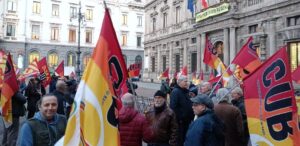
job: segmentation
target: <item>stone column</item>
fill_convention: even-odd
[[[235,27],[231,27],[230,30],[230,62],[233,60],[236,54],[236,28]]]
[[[173,74],[173,69],[172,65],[173,61],[173,48],[174,44],[173,46],[174,42],[173,41],[168,43],[169,55],[169,73],[172,74]]]
[[[197,74],[200,73],[201,69],[201,39],[200,41],[201,37],[199,33],[196,38],[197,42],[196,44],[197,56]]]
[[[229,48],[229,30],[228,28],[224,28],[223,32],[224,30],[224,36],[223,45],[224,49],[223,51],[224,59],[224,63],[227,65],[229,65],[230,61],[229,63],[229,52],[231,52]]]
[[[160,49],[161,45],[157,45],[156,48],[157,46],[157,72],[158,74],[161,73],[161,47]]]
[[[272,19],[274,20],[270,20],[269,25],[269,31],[268,35],[269,33],[269,39],[270,37],[269,42],[269,48],[270,46],[269,56],[273,55],[276,51],[276,38],[275,31],[276,33],[276,28],[275,23],[276,25],[276,20]]]
[[[187,57],[188,43],[188,39],[189,38],[185,39],[182,40],[183,44],[183,66],[186,66],[187,64]]]
[[[200,47],[201,45],[200,49],[201,55],[202,57],[203,58],[205,46],[206,38],[206,33],[202,32],[204,33],[201,33],[201,42]],[[203,61],[203,59],[202,59],[200,65],[201,63],[201,70],[205,71],[205,65]]]

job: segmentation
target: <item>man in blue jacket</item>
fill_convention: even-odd
[[[201,94],[190,100],[193,102],[193,108],[194,114],[198,116],[198,118],[190,124],[189,128],[187,132],[185,141],[184,146],[224,146],[224,132],[223,134],[224,129],[224,125],[221,121],[215,114],[213,110],[213,102],[207,95]]]
[[[18,145],[23,146],[38,146],[47,145],[52,146],[64,135],[67,122],[66,117],[62,115],[57,114],[57,110],[58,104],[57,99],[54,95],[50,94],[47,94],[42,97],[38,103],[39,112],[35,113],[34,117],[26,121],[23,125],[21,129],[18,142],[19,142]]]

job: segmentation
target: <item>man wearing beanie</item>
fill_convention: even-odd
[[[153,107],[146,113],[146,117],[148,121],[149,121],[153,131],[154,137],[153,142],[147,146],[176,146],[177,132],[178,126],[176,121],[175,114],[169,107],[167,107],[166,101],[167,95],[163,92],[159,90],[154,94],[154,107]]]

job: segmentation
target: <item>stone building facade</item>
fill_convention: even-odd
[[[150,79],[156,80],[158,75],[169,66],[171,75],[180,70],[182,67],[187,65],[190,76],[193,71],[199,73],[202,69],[207,76],[211,69],[202,62],[203,58],[206,36],[209,38],[215,47],[220,49],[219,56],[227,66],[231,62],[237,53],[251,35],[254,39],[254,45],[257,49],[262,61],[269,57],[274,53],[282,46],[287,45],[292,70],[296,68],[300,63],[300,0],[222,0],[212,2],[207,0],[209,7],[204,9],[200,1],[195,1],[194,6],[194,15],[187,7],[187,1],[181,0],[151,0],[146,3],[145,10],[146,23],[145,38],[145,70],[143,76],[145,80]],[[227,5],[229,5],[222,12],[219,11]]]
[[[78,21],[79,9],[81,7],[82,20],[80,30],[80,47],[81,51],[80,58],[81,63],[80,67],[82,72],[86,65],[98,40],[99,35],[104,14],[104,6],[103,1],[93,0],[86,0],[84,1],[76,0],[0,0],[0,50],[11,53],[13,57],[14,62],[22,69],[26,68],[29,63],[35,58],[40,59],[47,56],[48,65],[52,70],[64,59],[65,66],[76,67],[78,44],[78,37],[79,25]],[[106,2],[109,9],[118,39],[127,65],[138,61],[142,62],[144,55],[144,50],[143,46],[145,25],[144,10],[144,0],[107,0]]]

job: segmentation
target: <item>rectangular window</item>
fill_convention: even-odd
[[[6,35],[7,36],[15,36],[15,31],[16,27],[15,24],[7,24]]]
[[[256,33],[258,28],[258,24],[253,25],[249,26],[249,34],[254,33]]]
[[[300,25],[300,15],[296,16],[295,16],[287,18],[287,25],[290,26]]]
[[[90,20],[89,21],[93,20],[93,10],[91,9],[86,9],[86,17],[85,15],[86,20]]]
[[[175,57],[175,71],[178,72],[180,71],[180,54],[176,54]]]
[[[9,0],[7,4],[7,8],[8,12],[16,12],[16,2],[13,0]]]
[[[127,14],[122,14],[122,25],[127,25]]]
[[[76,30],[72,29],[70,29],[69,32],[69,42],[76,42]]]
[[[70,9],[70,18],[77,18],[77,8],[73,6],[71,6]]]
[[[57,27],[52,27],[51,30],[51,40],[59,41],[58,40],[59,32],[59,28]]]
[[[166,28],[167,26],[167,13],[164,13],[163,16],[163,28]]]
[[[87,30],[86,33],[86,43],[92,43],[92,31],[91,30]]]
[[[126,46],[127,44],[127,34],[122,34],[122,46]]]
[[[153,57],[151,58],[152,72],[155,72],[155,57]]]
[[[52,16],[59,16],[59,5],[57,4],[52,4]]]
[[[163,61],[163,65],[162,68],[163,66],[163,71],[167,70],[166,69],[166,56],[165,55],[162,57]]]
[[[176,9],[176,16],[175,21],[177,25],[180,21],[180,6],[177,6]]]
[[[300,42],[291,42],[293,43],[289,43],[288,49],[290,62],[291,67],[291,71],[294,71],[300,64]]]
[[[195,52],[193,53],[191,53],[191,72],[196,72],[197,70],[197,53]]]
[[[138,26],[141,27],[142,25],[142,16],[137,16],[138,22]]]
[[[152,19],[153,27],[153,32],[155,32],[156,28],[156,18],[154,18]]]
[[[32,6],[33,10],[33,13],[36,14],[40,14],[41,12],[41,6],[40,2],[34,1],[33,2],[33,8]]]
[[[177,48],[180,44],[180,42],[178,41],[177,42],[176,40],[175,45]]]
[[[141,36],[137,36],[137,47],[141,47]]]
[[[195,44],[197,40],[196,37],[194,38],[192,38],[191,41],[192,44]]]
[[[32,37],[31,35],[32,40],[39,40],[40,32],[40,26],[38,25],[32,25]]]

